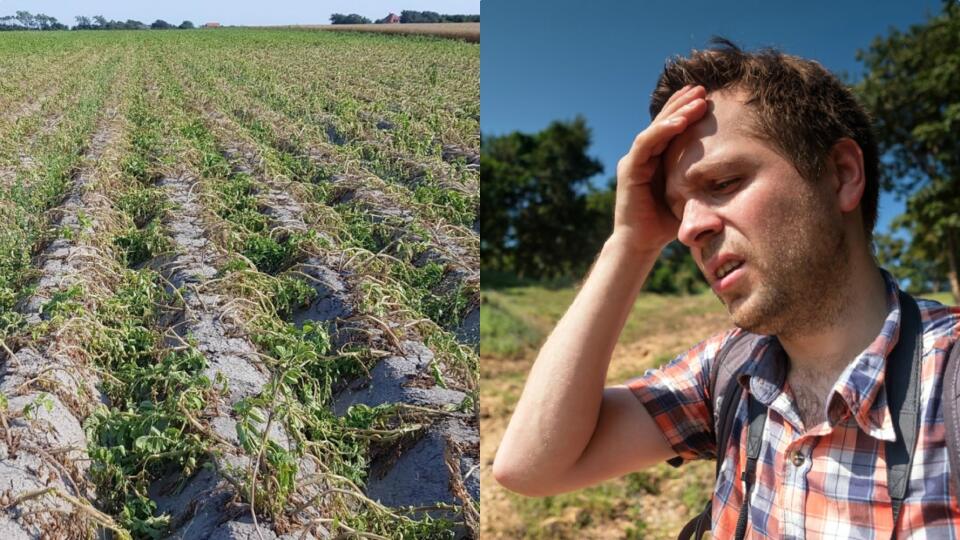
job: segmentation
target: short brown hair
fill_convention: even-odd
[[[654,119],[671,95],[685,85],[702,85],[709,92],[727,89],[741,89],[748,93],[747,104],[753,107],[755,128],[759,135],[768,138],[783,155],[792,162],[802,176],[812,181],[821,178],[830,149],[840,138],[849,137],[859,145],[863,154],[866,183],[864,193],[860,203],[864,227],[869,242],[876,222],[879,188],[879,162],[877,146],[868,113],[856,100],[850,89],[818,62],[785,54],[775,49],[763,49],[756,52],[745,52],[725,38],[714,38],[711,42],[715,47],[705,50],[694,50],[688,58],[678,57],[667,62],[651,97],[650,112]]]

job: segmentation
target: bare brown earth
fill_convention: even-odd
[[[462,39],[466,41],[480,43],[480,23],[406,23],[404,24],[356,24],[334,25],[295,25],[291,28],[315,28],[325,30],[392,33],[426,35],[457,39]]]
[[[492,475],[492,462],[513,408],[521,393],[526,375],[535,355],[520,360],[505,360],[489,357],[481,357],[481,537],[493,539],[520,538],[675,538],[683,524],[702,508],[713,482],[713,462],[697,462],[675,470],[665,464],[571,494],[542,499],[527,498],[509,492],[497,484]],[[708,336],[728,328],[730,324],[725,312],[693,313],[683,309],[671,309],[671,324],[653,324],[641,341],[620,345],[615,350],[608,377],[608,384],[620,383],[662,363]]]

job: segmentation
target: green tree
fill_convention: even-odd
[[[370,19],[354,13],[346,15],[337,13],[333,13],[330,17],[331,24],[367,24],[371,23]]]
[[[85,30],[93,28],[90,17],[84,16],[75,16],[75,20],[77,24],[72,28],[75,30]]]
[[[523,277],[542,278],[574,275],[584,270],[596,252],[596,240],[590,232],[596,229],[592,214],[587,207],[587,180],[602,170],[602,164],[585,154],[590,143],[590,132],[583,117],[569,122],[554,122],[541,132],[533,135],[517,132],[502,136],[481,138],[481,257],[486,268],[513,272]]]
[[[167,22],[159,19],[150,24],[151,29],[166,29],[175,28],[174,26]]]
[[[907,214],[897,223],[913,235],[910,246],[904,246],[899,252],[908,255],[904,261],[915,261],[922,254],[929,265],[924,271],[936,270],[938,264],[942,264],[955,300],[960,303],[960,281],[957,276],[960,259],[960,139],[956,134],[960,121],[960,7],[953,0],[943,2],[943,11],[923,24],[911,26],[907,32],[892,30],[889,35],[876,37],[867,50],[858,51],[857,58],[864,63],[867,73],[855,89],[874,117],[880,150],[886,156],[882,163],[882,188],[909,198]]]
[[[943,251],[938,245],[922,241],[921,237],[915,236],[910,240],[890,234],[875,235],[875,242],[877,249],[877,256],[880,264],[886,268],[900,281],[908,281],[907,291],[916,294],[930,292],[936,293],[949,287],[946,278],[946,266]]]
[[[16,18],[24,28],[31,29],[36,27],[36,19],[34,15],[27,11],[20,10],[16,12]]]
[[[587,155],[591,134],[582,117],[569,122],[555,122],[536,135],[516,132],[501,136],[481,137],[481,269],[507,273],[530,279],[545,279],[582,276],[612,232],[616,177],[611,178],[602,186],[590,185],[589,178],[602,171],[602,164]],[[686,247],[676,241],[667,246],[656,263],[644,287],[647,291],[672,294],[699,292],[706,288],[706,282]]]
[[[179,26],[178,28],[183,29],[194,29],[195,27],[194,23],[193,22],[188,20],[184,20]]]

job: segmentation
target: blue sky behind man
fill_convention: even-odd
[[[593,179],[598,186],[614,175],[617,160],[626,152],[634,136],[649,124],[649,98],[665,60],[676,55],[686,55],[691,49],[708,47],[711,36],[722,35],[749,49],[772,46],[793,54],[816,60],[835,73],[847,75],[852,83],[859,80],[864,68],[855,58],[857,49],[866,49],[874,37],[887,34],[891,27],[905,30],[912,24],[921,23],[940,11],[940,2],[932,0],[913,2],[811,2],[801,3],[748,1],[721,3],[698,1],[680,4],[662,1],[626,3],[603,0],[587,4],[566,0],[552,3],[548,9],[533,1],[486,0],[484,15],[484,42],[481,53],[481,129],[485,135],[498,135],[514,131],[537,132],[555,120],[571,119],[581,113],[592,130],[593,142],[590,153],[603,163],[604,171]],[[889,194],[881,193],[877,232],[888,233],[892,219],[905,210],[904,202]]]

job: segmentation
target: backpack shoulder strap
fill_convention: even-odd
[[[916,445],[920,415],[920,392],[922,344],[922,323],[919,308],[914,299],[908,294],[900,291],[899,295],[901,312],[901,318],[899,340],[887,359],[885,376],[887,399],[896,435],[896,440],[886,442],[886,455],[889,495],[892,501],[894,526],[896,526],[906,491]]]
[[[749,354],[753,349],[758,341],[765,336],[740,331],[729,338],[718,353],[712,365],[709,382],[711,404],[716,408],[718,398],[729,386],[729,382],[734,379],[749,358]]]
[[[950,468],[950,475],[956,497],[960,497],[960,408],[958,408],[958,399],[960,399],[960,342],[955,342],[949,351],[944,374],[941,397],[942,409],[945,422],[945,436]]]
[[[762,438],[767,412],[766,407],[748,393],[748,418],[749,423],[746,453],[747,459],[744,470],[741,474],[741,480],[744,484],[744,495],[739,514],[735,534],[735,540],[744,540],[748,518],[750,494],[756,479],[756,469],[762,442]]]
[[[710,387],[710,399],[713,409],[716,413],[717,467],[717,476],[727,446],[735,414],[742,394],[742,390],[737,383],[736,379],[743,369],[756,345],[764,336],[745,332],[740,332],[729,339],[717,356],[711,368]]]
[[[715,427],[717,439],[717,460],[714,478],[718,477],[732,429],[735,414],[741,398],[742,390],[736,382],[736,377],[749,359],[749,354],[762,336],[745,332],[739,332],[726,341],[713,362],[709,381],[711,411],[720,408]],[[684,527],[678,536],[678,540],[700,539],[705,532],[711,529],[712,509],[712,501],[708,500],[705,508]]]

